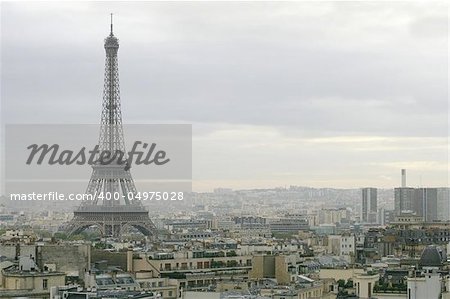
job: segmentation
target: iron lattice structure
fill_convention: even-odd
[[[83,202],[74,212],[74,216],[68,226],[69,235],[77,234],[91,226],[97,226],[104,236],[120,237],[125,226],[133,226],[146,236],[154,235],[155,227],[149,217],[148,212],[141,202],[128,199],[137,193],[136,188],[128,166],[117,161],[108,164],[97,163],[93,165],[93,172],[86,191],[93,200]],[[106,151],[113,153],[119,151],[125,154],[123,160],[127,159],[126,154],[122,122],[118,67],[118,54],[119,42],[113,33],[113,27],[111,22],[111,32],[104,42],[106,53],[104,87],[99,142],[99,152]],[[111,196],[111,200],[106,200],[107,193]]]

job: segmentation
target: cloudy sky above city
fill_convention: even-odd
[[[188,123],[193,125],[193,188],[198,191],[210,190],[216,187],[257,188],[296,185],[319,187],[397,187],[400,183],[400,168],[407,168],[409,185],[446,186],[448,165],[448,103],[447,99],[448,9],[445,3],[369,2],[77,2],[3,3],[1,9],[2,49],[2,119],[4,123],[97,123],[100,119],[104,65],[103,39],[109,34],[109,13],[114,12],[114,33],[120,39],[119,60],[123,123]]]

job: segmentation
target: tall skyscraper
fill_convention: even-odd
[[[414,204],[415,204],[414,210],[416,214],[423,217],[424,221],[431,222],[437,220],[437,188],[417,188],[415,191],[415,200]]]
[[[402,214],[414,213],[413,212],[414,208],[415,188],[405,187],[394,188],[394,198],[395,196],[394,205],[395,215],[398,216]]]
[[[437,219],[443,221],[449,221],[450,219],[450,188],[446,187],[448,188],[437,188]]]
[[[405,186],[407,186],[406,177],[406,169],[401,169],[401,187],[394,189],[394,212],[396,217],[403,214],[409,214],[413,213],[414,208],[414,204],[415,192],[414,188],[409,188]]]
[[[422,216],[424,221],[428,221],[429,222],[433,221],[438,220],[438,188],[413,188],[405,187],[407,188],[400,187],[402,188],[394,188],[395,198],[395,215],[397,216],[407,214],[413,214],[418,216]]]
[[[363,188],[362,191],[361,217],[361,221],[364,223],[376,223],[377,221],[377,189],[375,188]]]

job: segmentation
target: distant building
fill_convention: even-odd
[[[262,217],[252,216],[241,216],[237,217],[233,218],[235,224],[241,227],[242,228],[258,228],[265,227],[266,225],[266,219]]]
[[[356,247],[355,236],[353,235],[343,234],[345,235],[328,235],[328,253],[339,256],[349,263],[353,262],[356,252]]]
[[[417,188],[416,191],[416,196],[415,200],[416,206],[416,213],[424,218],[425,221],[430,222],[438,220],[437,215],[437,188]]]
[[[213,283],[216,279],[243,278],[248,276],[248,272],[252,267],[252,255],[238,255],[235,250],[184,250],[175,252],[156,252],[144,254],[142,253],[137,256],[131,255],[127,263],[127,268],[132,272],[136,273],[140,272],[148,274],[147,279],[154,278],[166,278],[177,279],[180,287],[186,290],[198,290],[202,289],[206,290],[209,285]]]
[[[342,235],[341,238],[341,242],[340,255],[343,256],[349,256],[351,257],[355,255],[355,237],[352,235]]]
[[[395,220],[395,215],[394,210],[390,210],[386,209],[384,207],[378,209],[378,219],[377,223],[383,226],[388,225]]]
[[[318,223],[321,224],[335,224],[339,223],[346,222],[348,223],[350,219],[350,211],[345,208],[326,208],[318,211]]]
[[[450,221],[450,188],[437,188],[437,219],[441,221]]]
[[[400,216],[404,214],[414,214],[418,216],[422,216],[424,221],[429,222],[439,220],[448,220],[449,216],[450,201],[448,200],[449,194],[448,188],[414,188],[406,187],[406,169],[401,169],[402,181],[402,187],[394,189],[395,199],[395,216]],[[441,207],[441,212],[438,211]]]
[[[362,191],[361,217],[361,221],[364,223],[376,223],[377,221],[377,189],[375,188],[363,188]]]
[[[104,298],[116,298],[139,299],[160,299],[162,294],[149,291],[133,290],[120,289],[110,290],[98,290],[95,288],[85,289],[79,286],[60,286],[58,287],[52,287],[50,294],[50,298],[65,298],[70,299],[74,298],[81,299]],[[172,298],[164,296],[163,298]]]
[[[207,219],[169,219],[164,221],[164,228],[165,228],[173,232],[180,231],[188,229],[194,230],[197,229],[211,229],[212,227],[212,222],[214,221]]]
[[[395,215],[398,216],[405,214],[414,214],[423,217],[424,220],[429,222],[438,220],[438,188],[411,188],[407,187],[405,188],[395,188],[394,192],[395,194]],[[440,191],[441,196],[445,196],[445,192]]]
[[[303,230],[309,230],[308,220],[303,216],[296,216],[286,215],[288,216],[278,218],[268,219],[270,229],[272,233],[296,233]]]
[[[128,273],[122,272],[124,273],[104,273],[98,274],[90,272],[85,272],[85,283],[86,287],[91,288],[95,288],[98,290],[112,290],[117,289],[136,290],[140,290],[140,286],[132,276]]]
[[[235,228],[236,226],[235,221],[227,217],[221,218],[223,217],[215,217],[213,221],[212,227],[213,229],[226,230],[231,230]]]
[[[166,298],[170,299],[174,298],[179,298],[178,293],[179,286],[177,279],[161,278],[151,278],[148,272],[136,272],[135,274],[137,283],[139,283],[141,290],[145,290],[155,292],[153,293],[161,294],[162,298]]]
[[[414,204],[415,190],[414,188],[406,187],[403,187],[399,188],[395,188],[394,191],[394,195],[395,215],[398,216],[404,213],[409,213],[413,212],[414,208]]]
[[[262,255],[257,255],[253,256],[252,263],[252,269],[249,273],[249,278],[255,280],[269,278],[276,279],[277,284],[286,285],[294,281],[295,281],[295,277],[299,274],[299,265],[301,261],[298,255],[272,255],[264,254]]]
[[[312,230],[314,230],[317,235],[333,235],[337,233],[337,231],[336,224],[319,224],[321,225],[312,228]]]

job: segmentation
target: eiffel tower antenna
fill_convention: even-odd
[[[110,14],[111,20],[111,24],[110,26],[111,28],[110,34],[112,37],[113,33],[113,13]]]
[[[116,160],[108,164],[97,163],[92,165],[93,171],[86,192],[92,200],[85,200],[74,213],[74,216],[68,226],[69,235],[76,234],[91,226],[98,226],[103,236],[121,237],[124,227],[134,227],[147,236],[155,235],[155,226],[148,216],[148,212],[141,202],[133,199],[137,193],[133,179],[130,172],[130,165],[125,165]],[[113,34],[112,13],[111,16],[111,34],[104,39],[104,46],[106,54],[105,65],[104,84],[100,130],[98,146],[99,150],[96,158],[97,162],[101,152],[115,153],[118,151],[124,154],[123,160],[126,160],[126,153],[123,130],[119,82],[118,59],[119,40]]]

